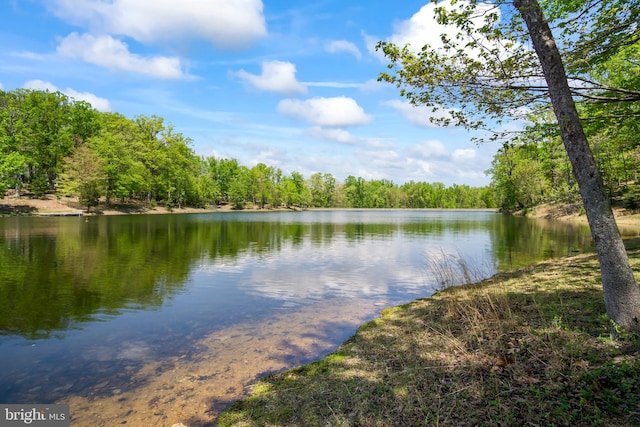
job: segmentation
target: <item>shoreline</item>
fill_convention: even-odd
[[[554,205],[544,204],[536,207],[526,214],[518,213],[518,215],[530,218],[545,219],[565,221],[572,221],[578,223],[589,224],[585,214],[581,212],[581,205]],[[630,211],[624,208],[614,207],[613,212],[616,219],[616,223],[620,226],[625,226],[640,227],[640,214],[636,211]]]
[[[605,313],[597,257],[592,253],[540,262],[508,273],[501,273],[476,283],[453,286],[427,297],[382,310],[381,316],[361,325],[356,332],[332,353],[317,361],[259,379],[250,387],[246,397],[230,405],[216,419],[216,426],[284,425],[295,426],[318,425],[448,425],[639,425],[640,414],[640,336],[614,330]],[[630,252],[630,261],[636,272],[640,265],[640,250]]]
[[[236,211],[229,205],[219,205],[211,208],[177,207],[170,209],[162,205],[151,207],[144,203],[113,203],[107,206],[103,201],[87,213],[86,207],[81,206],[77,198],[58,198],[54,195],[46,195],[40,198],[33,198],[26,196],[6,196],[0,200],[0,216],[103,216],[128,215],[184,214],[199,213],[228,212]],[[272,209],[247,208],[243,211],[259,211],[290,210],[290,208]]]
[[[26,196],[10,196],[0,199],[0,216],[97,216],[140,215],[187,214],[225,212],[265,212],[314,210],[316,211],[355,210],[369,210],[373,211],[396,210],[396,208],[326,208],[270,207],[261,208],[252,206],[241,209],[234,209],[230,204],[224,204],[208,208],[196,208],[192,207],[174,208],[169,209],[162,205],[152,207],[140,202],[123,204],[113,203],[107,206],[103,201],[97,207],[92,207],[90,212],[80,205],[77,198],[58,198],[54,195],[47,195],[40,198],[33,198]],[[459,208],[446,209],[442,208],[424,208],[420,209],[402,208],[397,208],[405,210],[435,210],[481,212],[497,212],[497,209]]]
[[[150,207],[144,203],[136,202],[122,204],[114,203],[108,206],[102,202],[88,212],[81,206],[76,198],[59,198],[54,195],[49,194],[39,198],[33,198],[26,196],[6,196],[0,200],[0,216],[30,215],[51,216],[79,215],[96,216],[155,214],[180,214],[226,212],[273,211],[281,211],[302,210],[298,208],[266,208],[250,207],[237,210],[226,204],[208,208],[196,208],[192,207],[174,208],[169,209],[161,205]],[[578,223],[588,224],[586,215],[580,211],[579,205],[547,205],[538,206],[526,213],[516,211],[515,215],[535,219],[570,221]],[[635,211],[629,211],[623,208],[614,208],[613,210],[618,226],[640,227],[640,213]],[[447,209],[425,208],[419,210],[476,211],[490,211],[497,212],[497,209]],[[304,208],[311,210],[352,210],[356,208]],[[372,208],[369,210],[385,210]]]

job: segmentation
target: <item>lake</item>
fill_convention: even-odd
[[[589,229],[584,225],[512,217],[484,211],[416,210],[317,210],[300,212],[220,212],[185,215],[143,215],[96,217],[0,217],[0,403],[68,403],[74,425],[206,425],[227,405],[245,394],[247,386],[258,377],[321,358],[354,333],[358,325],[378,315],[381,309],[430,295],[444,283],[453,280],[454,267],[463,263],[476,279],[554,257],[566,256],[593,250]]]

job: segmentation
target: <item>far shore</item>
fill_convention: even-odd
[[[347,210],[351,208],[324,208],[272,207],[268,205],[263,208],[256,206],[248,206],[243,209],[234,209],[230,204],[221,204],[205,208],[187,207],[177,207],[167,208],[163,203],[150,207],[148,203],[137,202],[121,203],[113,202],[107,206],[103,201],[97,206],[92,206],[88,212],[85,206],[81,206],[77,198],[65,197],[59,198],[54,195],[47,195],[42,197],[17,196],[6,196],[0,200],[0,216],[24,215],[47,216],[70,216],[74,215],[93,216],[152,214],[180,214],[203,213],[221,212],[282,211],[319,210]],[[453,211],[484,211],[495,212],[497,209],[446,209]],[[372,208],[369,210],[385,210],[380,208]]]
[[[0,215],[39,215],[46,216],[85,215],[89,216],[151,214],[174,214],[207,213],[221,211],[233,211],[232,205],[223,204],[206,208],[184,207],[175,207],[169,208],[162,204],[155,206],[150,206],[146,203],[137,202],[121,203],[114,202],[108,205],[103,201],[87,210],[86,206],[81,206],[77,198],[67,197],[58,198],[54,195],[47,195],[40,197],[18,196],[6,196],[0,200]],[[265,210],[257,208],[245,208],[244,211],[257,210]]]
[[[27,215],[61,215],[121,215],[144,214],[183,214],[234,211],[231,205],[223,204],[205,208],[185,207],[178,207],[168,208],[162,204],[154,206],[139,202],[119,203],[114,202],[108,205],[103,202],[87,211],[86,206],[81,206],[77,198],[65,197],[58,198],[57,196],[49,194],[42,197],[16,196],[10,195],[0,199],[0,216]],[[516,213],[531,218],[548,219],[587,223],[587,217],[581,210],[579,205],[542,205],[525,213]],[[619,227],[640,227],[640,212],[627,210],[623,208],[614,208],[614,214]],[[261,208],[257,207],[247,207],[239,211],[281,211],[300,210],[299,208],[275,208],[271,207]],[[496,211],[493,209],[451,209],[453,210],[476,211]],[[310,208],[314,210],[325,210],[322,208]]]

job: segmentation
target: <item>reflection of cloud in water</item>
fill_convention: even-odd
[[[277,257],[266,258],[263,263],[251,271],[247,281],[238,285],[248,293],[291,302],[320,299],[329,296],[336,296],[354,298],[387,295],[394,292],[429,293],[424,281],[422,266],[416,263],[416,254],[418,259],[422,258],[423,249],[395,240],[375,241],[360,245],[341,239],[335,239],[321,250],[309,244],[283,248]]]
[[[407,296],[425,296],[433,292],[433,274],[429,270],[430,254],[455,253],[472,259],[481,256],[486,249],[486,235],[455,236],[444,234],[439,238],[431,238],[428,242],[421,238],[416,239],[406,235],[385,236],[381,238],[375,236],[354,240],[341,233],[336,233],[331,239],[323,240],[321,244],[305,237],[300,243],[285,242],[276,249],[257,253],[248,251],[231,260],[214,260],[209,264],[204,263],[197,269],[208,277],[203,283],[227,283],[249,295],[268,298],[282,302],[286,307],[334,296],[347,298]],[[454,245],[464,245],[464,250],[459,249]],[[228,275],[223,280],[219,275]]]
[[[247,254],[242,254],[232,260],[226,259],[203,262],[198,268],[199,271],[206,272],[210,274],[214,274],[218,272],[235,273],[240,273],[244,271],[251,262],[251,255]]]
[[[149,359],[151,352],[150,347],[146,343],[142,342],[126,342],[118,355],[120,359],[137,360],[142,360]]]

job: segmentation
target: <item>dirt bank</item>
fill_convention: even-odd
[[[539,206],[528,212],[524,216],[532,218],[553,219],[558,220],[579,222],[588,223],[587,218],[580,205],[551,205],[547,204]],[[613,210],[618,225],[628,227],[640,227],[640,213],[622,208],[614,208]]]
[[[0,216],[5,215],[69,215],[73,214],[94,215],[117,215],[136,214],[201,213],[219,211],[231,210],[230,205],[224,205],[208,208],[193,208],[189,207],[168,209],[164,206],[158,206],[150,207],[144,203],[138,203],[112,204],[108,206],[102,201],[98,206],[91,208],[90,212],[87,212],[86,206],[81,206],[77,198],[72,198],[68,197],[58,198],[54,195],[46,195],[38,198],[25,196],[6,196],[0,200]]]

